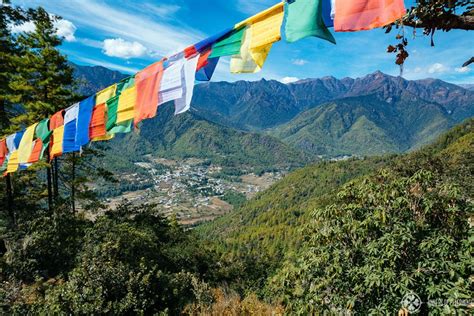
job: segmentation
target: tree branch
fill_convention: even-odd
[[[430,29],[434,28],[447,31],[452,29],[469,30],[474,30],[474,16],[468,15],[470,16],[450,15],[449,17],[438,20],[438,19],[427,21],[415,20],[414,21],[412,15],[408,15],[403,18],[403,25],[410,26],[416,28],[423,28]]]

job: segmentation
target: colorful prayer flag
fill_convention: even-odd
[[[212,47],[217,41],[219,41],[230,33],[233,32],[234,28],[229,28],[221,32],[203,40],[194,45],[193,45],[196,51],[200,53],[201,53]],[[189,57],[192,55],[185,55],[185,57]]]
[[[28,160],[28,163],[34,163],[42,159],[45,151],[49,145],[49,141],[52,133],[49,129],[49,119],[43,119],[36,127],[35,134],[36,138],[34,143],[34,147]]]
[[[336,32],[367,30],[384,26],[393,22],[401,18],[406,12],[403,0],[336,0],[336,8],[334,26]]]
[[[17,135],[19,133],[15,133],[8,136],[7,135],[6,141],[7,149],[8,153],[5,160],[4,165],[6,165],[6,173],[16,172],[18,168],[18,153],[17,149],[19,144]],[[23,134],[21,131],[20,133],[21,137]]]
[[[89,128],[89,137],[92,141],[105,140],[108,138],[103,139],[106,135],[106,108],[105,110],[106,105],[103,103],[94,106],[92,114],[91,121]]]
[[[208,81],[211,79],[219,60],[219,57],[213,58],[209,58],[209,57],[212,52],[211,48],[201,54],[198,61],[197,70],[196,74],[195,79],[199,81]]]
[[[79,107],[79,112],[77,120],[77,128],[75,140],[76,148],[79,148],[88,144],[90,140],[90,136],[89,129],[91,122],[93,109],[95,104],[95,96],[92,96],[80,102]]]
[[[331,42],[335,44],[336,43],[334,38],[324,24],[322,16],[322,0],[299,0],[285,4],[286,8],[287,16],[285,30],[287,42],[294,42],[309,36],[314,36]]]
[[[231,73],[255,73],[261,70],[264,62],[271,48],[272,44],[269,44],[265,49],[260,51],[258,55],[254,56],[258,58],[259,65],[251,53],[250,49],[251,37],[251,31],[248,27],[244,34],[241,50],[239,55],[234,55],[231,59],[230,65],[230,69]]]
[[[284,15],[284,4],[282,2],[236,25],[235,28],[238,29],[247,24],[247,27],[243,36],[240,54],[232,57],[231,62],[231,73],[254,73],[260,71],[268,55],[273,43],[281,39],[281,35],[280,30]]]
[[[123,93],[128,90],[134,89],[134,79],[132,76],[121,81],[117,86],[116,95],[107,101],[107,118],[106,129],[109,135],[112,135],[118,133],[126,133],[131,131],[131,125],[134,114],[134,104],[136,99],[136,95],[132,95],[131,101],[129,92],[125,96],[129,100],[125,99],[121,105],[121,100],[123,97]],[[118,119],[121,110],[126,115],[121,118],[128,116],[131,117],[127,120],[118,123]],[[131,110],[132,114],[126,112],[130,112]],[[119,106],[122,105],[122,108]]]
[[[158,95],[163,74],[163,61],[155,63],[136,74],[135,82],[137,95],[136,100],[136,104],[134,118],[134,122],[135,126],[144,119],[153,118],[156,114],[159,101]]]
[[[107,135],[106,125],[108,112],[106,102],[110,99],[115,96],[117,87],[117,83],[104,89],[96,94],[96,105],[93,110],[93,116],[91,120],[91,126],[92,130],[90,130],[90,139],[93,141],[101,141],[113,139],[113,135]]]
[[[183,94],[181,98],[175,100],[175,115],[183,113],[189,110],[192,99],[195,81],[195,77],[198,61],[200,56],[197,55],[189,59],[185,59],[184,64],[181,70],[181,80],[182,84]]]
[[[335,0],[322,0],[322,15],[325,26],[329,28],[334,26],[335,8]]]
[[[76,103],[65,111],[64,122],[64,126],[63,149],[63,153],[69,153],[79,151],[81,148],[76,146],[77,121],[79,113],[79,103]]]
[[[17,150],[21,141],[22,138],[25,132],[25,130],[23,130],[14,134],[13,143],[14,141],[15,150]]]
[[[62,155],[63,146],[64,128],[64,120],[63,115],[64,109],[54,114],[50,119],[50,129],[52,132],[52,136],[50,154],[50,159],[57,157]]]
[[[183,56],[178,57],[166,67],[163,73],[162,80],[158,96],[158,105],[181,98],[183,95],[182,72],[182,67],[183,69],[185,59],[183,54]]]
[[[34,145],[33,139],[34,139],[36,127],[37,127],[38,123],[35,123],[27,128],[22,138],[18,148],[18,162],[21,164],[27,164],[29,161],[30,156],[32,152]]]
[[[6,172],[8,174],[16,172],[19,168],[19,165],[18,150],[14,150],[16,151],[11,152],[8,161]]]
[[[8,149],[6,143],[6,139],[2,139],[1,141],[0,139],[0,168],[2,167],[5,161],[8,154]]]
[[[137,99],[137,92],[134,78],[132,78],[128,84],[128,86],[124,88],[121,92],[119,99],[117,113],[117,124],[126,122],[134,119],[135,113],[135,107]]]
[[[215,43],[212,47],[212,52],[209,57],[212,58],[226,56],[230,56],[235,55],[240,53],[240,49],[242,44],[242,40],[245,32],[245,28],[243,26],[242,28],[235,30],[219,41]]]

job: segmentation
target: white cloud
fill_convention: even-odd
[[[71,21],[63,19],[62,19],[55,22],[55,26],[57,29],[57,35],[64,38],[66,42],[72,42],[76,40],[74,34],[77,28],[76,27]]]
[[[468,67],[461,67],[459,68],[455,68],[455,71],[458,73],[468,73],[472,70]]]
[[[207,36],[200,32],[182,24],[179,20],[171,19],[158,19],[147,11],[142,9],[126,7],[118,5],[109,4],[104,1],[90,0],[73,0],[63,1],[29,0],[24,2],[29,6],[40,5],[44,6],[47,10],[74,22],[77,27],[85,32],[92,32],[103,35],[110,38],[120,38],[132,42],[136,41],[141,43],[154,52],[162,56],[172,50],[179,49],[183,49],[189,45],[198,41]],[[165,9],[161,9],[161,14],[169,13],[178,8],[169,7]]]
[[[414,73],[420,73],[424,70],[420,67],[417,67],[414,69]]]
[[[442,73],[447,72],[449,69],[450,68],[440,63],[436,63],[432,65],[428,68],[428,72],[429,74]]]
[[[77,28],[71,21],[63,19],[54,22],[54,26],[57,30],[56,34],[60,37],[64,38],[64,40],[68,42],[72,42],[76,40],[74,34]],[[35,26],[34,22],[30,21],[19,25],[12,25],[10,30],[14,33],[20,33],[24,32],[26,33],[35,31]]]
[[[295,77],[285,77],[280,80],[280,82],[281,82],[285,84],[293,83],[299,81],[299,78]]]
[[[302,66],[308,63],[308,61],[303,59],[293,59],[292,62],[292,64],[299,66]]]
[[[144,56],[147,52],[146,47],[139,43],[135,41],[131,42],[126,41],[121,38],[114,39],[108,39],[104,40],[103,50],[106,55],[112,57],[118,57],[127,59],[135,57],[139,57]]]

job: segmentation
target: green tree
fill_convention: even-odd
[[[58,111],[67,107],[78,99],[72,90],[74,82],[72,67],[68,64],[66,56],[62,55],[58,49],[63,39],[58,36],[55,24],[60,18],[46,12],[42,7],[28,10],[27,15],[36,27],[32,32],[20,33],[16,39],[21,53],[14,56],[13,61],[16,66],[12,74],[9,86],[13,93],[10,101],[21,105],[22,111],[12,119],[12,132],[19,130],[48,117]],[[59,177],[58,162],[55,158],[53,169],[49,163],[36,165],[36,171],[47,166],[47,177],[48,183],[47,192],[50,208],[52,203],[53,187],[55,196],[59,197]],[[33,177],[38,184],[36,173],[21,175],[17,182],[22,180],[21,178]],[[40,192],[45,190],[38,188]]]
[[[457,300],[467,300],[472,297],[471,276],[473,246],[469,238],[473,232],[468,222],[473,210],[473,204],[458,185],[446,179],[436,170],[421,169],[410,175],[405,175],[385,169],[372,176],[348,184],[337,194],[337,201],[326,207],[315,210],[312,216],[313,220],[306,232],[308,240],[304,248],[274,279],[278,293],[292,311],[302,314],[313,313],[321,314],[325,312],[339,313],[346,311],[368,314],[391,314],[401,308],[401,299],[405,294],[413,292],[421,297],[424,312],[438,314],[460,312],[468,307],[456,304]],[[441,306],[428,305],[429,301],[441,300],[448,303]]]
[[[26,19],[23,11],[16,7],[12,7],[9,1],[3,0],[0,6],[0,132],[0,136],[4,136],[10,125],[10,117],[12,109],[9,100],[12,91],[9,85],[11,78],[13,72],[14,74],[15,64],[13,61],[13,56],[18,55],[19,49],[15,39],[11,33],[11,26],[23,23]]]

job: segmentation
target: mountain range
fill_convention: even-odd
[[[287,148],[292,148],[297,155],[333,157],[348,155],[364,156],[409,151],[431,142],[440,134],[459,122],[474,115],[474,91],[436,79],[412,80],[387,75],[381,72],[375,72],[364,77],[338,79],[331,77],[301,80],[290,84],[285,84],[272,80],[203,83],[196,85],[191,110],[185,117],[166,116],[166,122],[157,118],[145,124],[142,133],[149,141],[149,149],[175,155],[182,149],[202,156],[212,151],[214,156],[219,147],[212,141],[222,136],[228,139],[259,139],[251,146],[258,146],[263,142],[273,149],[282,147],[282,141]],[[101,67],[75,66],[76,76],[86,83],[79,86],[81,92],[89,94],[123,78],[124,74]],[[227,142],[226,147],[237,148],[243,144],[238,142],[232,145]],[[240,137],[223,136],[231,131]],[[208,128],[221,132],[209,133]]]

